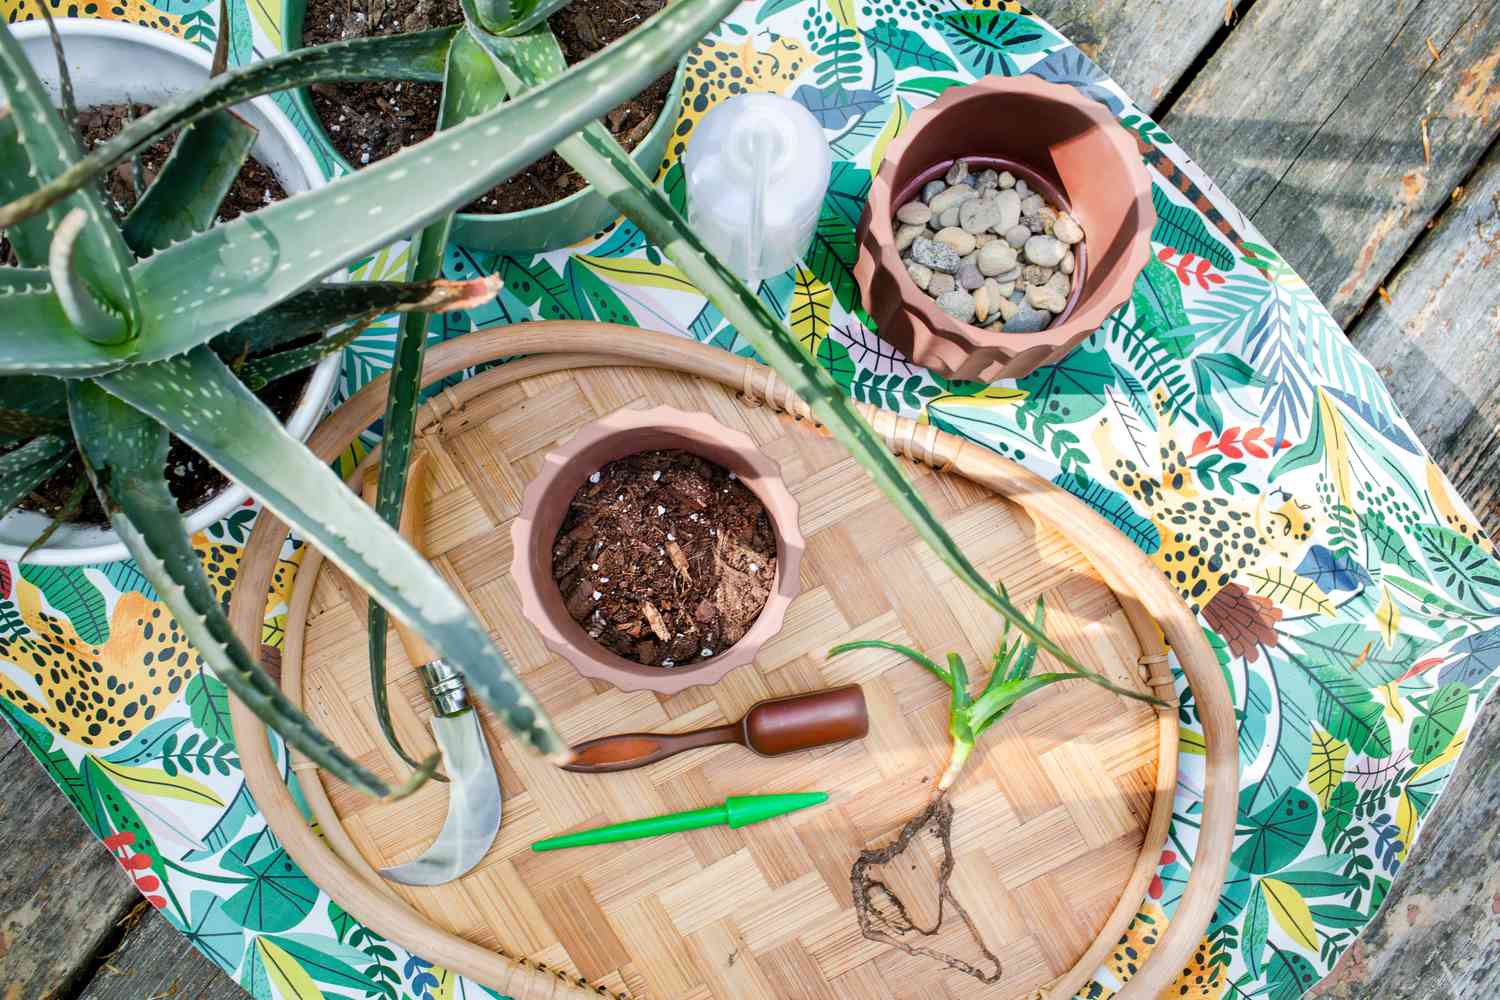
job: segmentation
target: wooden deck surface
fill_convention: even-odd
[[[1031,0],[1031,4],[1095,58],[1188,149],[1307,280],[1382,375],[1429,450],[1496,537],[1500,537],[1500,145],[1500,9],[1493,0],[1228,0]],[[151,911],[8,728],[0,727],[0,839],[9,853],[0,878],[0,1000],[229,1000],[246,994]],[[1464,803],[1492,804],[1500,793],[1500,712],[1489,707],[1452,782],[1455,791],[1436,808],[1381,914],[1325,991],[1331,997],[1494,996],[1493,949],[1498,927],[1492,896],[1500,875],[1493,819]],[[1432,915],[1447,912],[1466,932],[1449,934]]]

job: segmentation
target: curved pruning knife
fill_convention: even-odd
[[[421,636],[393,617],[389,618],[410,661],[416,665],[433,712],[431,728],[440,753],[450,789],[446,818],[437,837],[424,853],[402,864],[379,870],[384,877],[408,885],[436,885],[452,881],[472,869],[485,856],[499,829],[502,811],[501,787],[477,714],[458,671],[442,659]],[[399,531],[421,552],[423,548],[422,476],[428,456],[421,452],[414,457],[409,472]],[[373,505],[376,483],[373,477],[366,480],[365,499]]]

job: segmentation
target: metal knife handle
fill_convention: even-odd
[[[435,658],[418,668],[427,695],[437,715],[447,717],[457,715],[469,709],[470,704],[461,674],[441,658]]]

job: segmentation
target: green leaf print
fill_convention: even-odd
[[[1379,563],[1394,564],[1403,571],[1424,581],[1430,578],[1420,562],[1412,556],[1403,537],[1376,511],[1366,511],[1359,516],[1359,526],[1373,555]]]
[[[1270,988],[1265,1000],[1297,1000],[1318,981],[1319,974],[1310,961],[1297,952],[1280,949],[1273,941],[1269,946],[1273,954],[1266,964],[1266,979]]]
[[[830,337],[825,337],[818,346],[816,359],[819,363],[842,388],[849,389],[856,374],[856,369],[850,357],[846,346]]]
[[[1151,236],[1152,242],[1170,247],[1180,253],[1191,254],[1207,259],[1216,269],[1227,272],[1233,269],[1234,257],[1229,248],[1211,234],[1198,211],[1193,207],[1172,201],[1160,185],[1152,184],[1152,202],[1158,219]]]
[[[1276,879],[1295,888],[1300,895],[1308,899],[1324,897],[1344,896],[1358,887],[1358,881],[1354,877],[1343,874],[1352,856],[1340,854],[1313,858],[1297,863],[1277,872]]]
[[[368,960],[363,952],[325,936],[310,934],[288,933],[261,937],[262,941],[271,941],[297,962],[314,981],[332,987],[359,991],[363,993],[377,989],[371,979],[356,969]]]
[[[97,838],[108,834],[94,808],[87,784],[77,768],[61,749],[53,749],[56,738],[50,730],[30,717],[24,710],[0,697],[0,713],[11,725],[22,744],[32,754],[79,812]]]
[[[38,588],[51,606],[68,619],[77,635],[85,642],[98,646],[107,642],[109,635],[109,623],[104,596],[87,577],[81,568],[69,567],[22,565],[20,573],[23,578]]]
[[[1241,952],[1247,968],[1252,976],[1257,979],[1261,977],[1263,956],[1266,947],[1269,929],[1269,913],[1264,894],[1258,885],[1252,895],[1241,931]]]
[[[1209,353],[1193,357],[1192,368],[1196,398],[1195,407],[1198,417],[1218,435],[1224,430],[1223,413],[1217,397],[1223,394],[1227,399],[1234,388],[1250,386],[1259,387],[1264,385],[1264,379],[1249,365],[1235,354]]]
[[[226,870],[249,876],[246,885],[234,893],[225,903],[225,912],[246,928],[257,931],[283,931],[292,928],[310,912],[319,895],[319,890],[300,870],[267,829],[247,837],[233,845],[224,856],[223,865]]]
[[[890,56],[895,69],[902,70],[914,67],[932,71],[948,71],[956,68],[952,60],[933,49],[921,35],[909,29],[902,27],[894,20],[880,20],[865,31],[865,38],[872,51],[878,48]]]
[[[1192,339],[1192,334],[1177,332],[1188,326],[1189,320],[1183,302],[1181,286],[1173,272],[1157,258],[1152,256],[1135,283],[1132,299],[1135,306],[1138,323],[1147,328],[1178,360],[1189,357]]]
[[[1292,788],[1287,790],[1269,806],[1246,818],[1242,816],[1237,833],[1247,837],[1234,852],[1231,859],[1240,870],[1259,875],[1270,874],[1290,865],[1307,846],[1317,825],[1318,813],[1316,801],[1300,789]],[[1240,793],[1242,803],[1248,799],[1251,790],[1247,788]]]
[[[586,318],[593,318],[601,322],[632,326],[638,326],[636,319],[611,286],[587,267],[580,264],[576,257],[570,257],[564,267],[564,277],[575,303]],[[592,317],[587,316],[591,309]]]
[[[209,891],[195,890],[189,898],[189,911],[191,915],[182,932],[194,946],[228,974],[234,974],[239,968],[245,949],[245,930],[224,911],[223,901]]]
[[[1020,72],[1015,56],[1040,53],[1054,45],[1061,44],[1061,40],[1035,20],[1025,15],[1006,11],[982,10],[958,10],[943,13],[937,16],[937,29],[965,70],[977,77],[993,74],[1016,75]]]
[[[1447,592],[1459,601],[1490,610],[1490,597],[1500,596],[1500,562],[1470,539],[1448,528],[1433,524],[1423,524],[1416,527],[1418,543],[1436,579]]]
[[[1448,748],[1462,723],[1468,706],[1469,692],[1465,684],[1454,683],[1438,688],[1425,697],[1416,700],[1421,712],[1412,727],[1409,743],[1414,764],[1423,765],[1438,757]]]
[[[1344,782],[1335,788],[1323,813],[1323,823],[1322,838],[1326,849],[1331,850],[1339,837],[1349,826],[1352,821],[1359,798],[1357,787],[1350,782]]]
[[[506,288],[528,307],[535,307],[543,320],[578,319],[578,306],[571,291],[552,265],[545,258],[539,257],[525,263],[513,257],[505,256],[501,258],[499,271]]]
[[[1351,907],[1335,904],[1320,904],[1309,907],[1313,918],[1318,924],[1329,928],[1359,930],[1370,919],[1370,915]]]
[[[924,76],[903,81],[897,86],[900,93],[920,95],[930,97],[936,97],[952,87],[965,85],[966,81],[949,77],[937,76]]]
[[[1080,347],[1058,363],[1041,368],[1019,380],[1016,387],[1029,394],[1016,410],[1016,424],[1024,430],[1029,420],[1034,424],[1062,424],[1079,422],[1099,412],[1106,403],[1105,388],[1115,383],[1115,372],[1107,354],[1103,351]]]
[[[234,736],[231,722],[227,688],[219,681],[206,671],[199,671],[188,683],[185,694],[193,723],[208,739],[234,746]]]
[[[1305,663],[1296,657],[1290,657],[1293,663],[1306,672],[1315,696],[1317,717],[1333,737],[1348,742],[1352,753],[1365,753],[1376,758],[1388,756],[1392,750],[1391,736],[1383,708],[1361,680],[1344,667]]]

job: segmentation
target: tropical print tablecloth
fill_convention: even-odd
[[[1500,566],[1472,516],[1428,458],[1382,385],[1304,284],[1160,128],[1057,31],[1006,0],[761,0],[745,4],[705,42],[683,101],[691,124],[714,102],[742,91],[782,92],[808,107],[824,126],[834,155],[832,182],[814,240],[802,263],[756,289],[816,358],[854,397],[917,416],[1015,459],[1083,498],[1153,557],[1198,612],[1234,692],[1243,775],[1233,867],[1212,927],[1181,983],[1183,996],[1297,998],[1335,962],[1379,905],[1459,755],[1469,724],[1500,670]],[[0,563],[0,710],[154,908],[259,1000],[324,996],[432,1000],[495,995],[385,941],[344,912],[290,863],[246,791],[228,721],[225,688],[200,668],[147,581],[128,563],[59,570]],[[858,307],[854,228],[883,150],[913,112],[947,88],[989,74],[1030,73],[1075,86],[1110,108],[1139,138],[1155,184],[1154,256],[1128,303],[1060,364],[996,386],[944,383],[878,341]],[[623,223],[595,242],[540,256],[509,256],[450,246],[448,276],[500,272],[507,286],[491,304],[433,322],[433,341],[532,318],[596,318],[654,328],[744,354],[750,349],[631,223]],[[1109,998],[1171,915],[1193,859],[1200,795],[1201,743],[1193,702],[1184,687],[1181,779],[1169,844],[1139,919],[1084,995]],[[233,0],[221,25],[210,0],[131,0],[105,15],[143,19],[209,49],[224,31],[235,63],[275,53],[282,44],[277,2]],[[60,725],[114,674],[151,693],[138,718],[63,738]],[[196,539],[226,591],[256,510],[248,505]],[[393,319],[366,332],[346,353],[340,397],[387,367],[396,329]],[[278,573],[263,640],[277,646],[291,572]],[[361,278],[401,276],[406,254],[398,246],[360,264]],[[33,15],[32,0],[0,0],[0,14]],[[103,674],[69,684],[70,665],[95,663]],[[681,198],[680,166],[670,166],[660,183]]]

